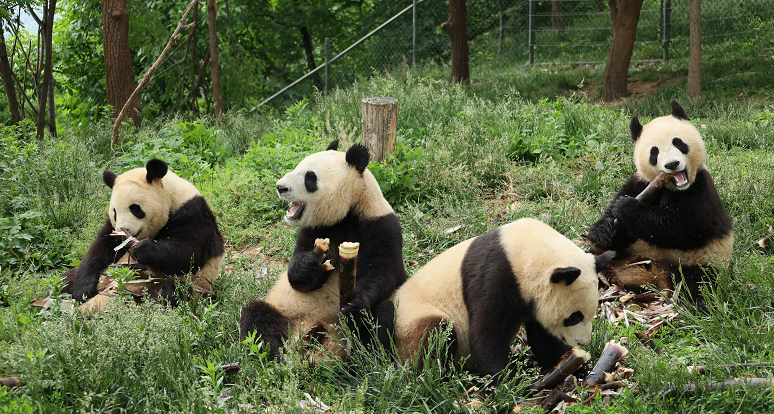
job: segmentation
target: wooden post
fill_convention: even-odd
[[[394,152],[396,144],[398,109],[398,100],[394,98],[384,97],[376,97],[362,99],[362,126],[363,144],[369,149],[371,161],[381,162],[390,154]]]

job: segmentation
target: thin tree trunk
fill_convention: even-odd
[[[498,49],[497,53],[498,57],[501,56],[504,39],[504,29],[505,11],[501,1],[497,0],[497,2],[499,13],[499,34]]]
[[[552,0],[552,13],[551,17],[552,25],[553,30],[556,32],[557,36],[560,40],[564,39],[565,30],[565,26],[563,13],[563,9],[561,4],[561,0]]]
[[[466,7],[465,0],[449,0],[449,19],[441,25],[441,28],[449,34],[451,46],[452,78],[455,82],[468,82],[470,78],[469,69],[469,53],[467,37],[466,16]]]
[[[299,28],[301,34],[303,46],[306,54],[307,64],[310,71],[314,70],[316,67],[316,63],[314,58],[312,42],[311,37],[308,30],[306,26],[302,26]],[[315,87],[320,91],[322,91],[324,87],[319,75],[319,72],[317,72],[312,75],[312,79]]]
[[[702,52],[701,49],[701,4],[700,0],[690,0],[689,5],[689,68],[687,82],[687,96],[694,97],[700,96],[702,92],[701,69]]]
[[[48,103],[48,117],[47,124],[53,137],[57,135],[56,120],[54,97],[53,65],[52,61],[53,49],[52,45],[54,18],[55,18],[56,0],[49,0],[48,14],[46,24],[47,29],[45,33],[46,71],[46,77],[44,80],[44,90],[46,91]]]
[[[217,25],[217,9],[215,0],[207,0],[208,19],[210,46],[210,67],[212,82],[212,96],[215,107],[215,115],[219,118],[224,114],[224,101],[219,68]]]
[[[6,93],[9,104],[9,108],[11,115],[11,120],[13,125],[17,125],[22,119],[20,112],[19,105],[16,95],[16,89],[14,86],[13,73],[8,58],[6,45],[3,33],[2,21],[0,21],[0,74]]]
[[[626,96],[627,90],[628,70],[632,55],[638,21],[643,0],[609,0],[613,33],[612,43],[603,77],[602,93],[604,99],[610,100]]]
[[[127,7],[127,0],[101,0],[101,4],[103,28],[103,45],[105,64],[106,88],[108,103],[114,108],[111,116],[115,118],[135,89],[135,75],[133,69],[128,41],[129,21],[129,13]],[[138,99],[125,115],[133,120],[134,125],[139,128],[141,122],[140,113],[142,106]]]

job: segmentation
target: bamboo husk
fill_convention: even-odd
[[[577,370],[582,364],[590,359],[590,354],[586,351],[577,347],[573,347],[563,355],[553,369],[546,374],[537,382],[528,388],[528,392],[533,395],[544,389],[550,389],[561,383],[571,374]]]
[[[340,309],[347,305],[355,297],[357,257],[360,244],[356,242],[344,242],[339,245],[339,279],[340,301],[339,303]]]
[[[628,349],[613,340],[611,340],[605,347],[597,363],[583,382],[583,386],[586,387],[597,385],[603,382],[605,378],[605,374],[615,370],[616,364],[628,354]]]

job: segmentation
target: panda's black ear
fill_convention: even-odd
[[[551,283],[559,283],[563,281],[565,282],[565,285],[570,285],[580,276],[581,272],[580,268],[572,267],[568,267],[564,268],[559,268],[554,270],[551,276]]]
[[[326,149],[326,151],[329,150],[334,150],[334,151],[338,149],[339,141],[339,139],[335,139],[330,143]]]
[[[354,144],[346,153],[345,158],[347,163],[355,167],[357,171],[361,172],[362,174],[367,167],[370,159],[370,154],[368,148],[363,145],[359,144]]]
[[[640,122],[637,116],[633,116],[630,123],[630,126],[629,126],[632,138],[635,141],[637,141],[641,134],[643,129],[643,127]]]
[[[157,159],[151,159],[146,165],[146,180],[149,184],[153,182],[153,180],[160,180],[167,174],[168,170],[168,165],[164,161]]]
[[[687,113],[680,103],[678,101],[674,100],[673,100],[671,104],[672,106],[672,116],[680,120],[689,120]]]
[[[112,189],[114,187],[116,178],[117,178],[117,175],[111,171],[107,170],[103,170],[103,181],[108,187]]]
[[[610,250],[598,255],[594,255],[595,261],[596,272],[598,273],[605,269],[606,267],[615,256],[617,252]]]

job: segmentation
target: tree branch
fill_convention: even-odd
[[[164,57],[171,47],[173,41],[178,39],[180,30],[184,27],[184,23],[194,6],[198,4],[198,0],[192,0],[178,24],[162,52],[153,65],[148,69],[140,82],[128,99],[124,106],[118,114],[115,121],[111,138],[111,150],[114,148],[118,141],[121,122],[128,108],[133,105],[139,94],[150,81],[153,74],[158,68]]]

